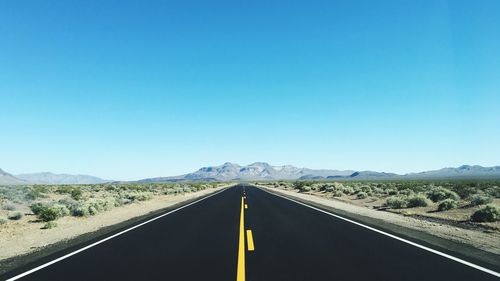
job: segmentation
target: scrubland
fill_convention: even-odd
[[[258,184],[266,186],[298,191],[298,192],[336,199],[365,207],[406,215],[412,215],[445,220],[494,229],[500,231],[500,181],[405,181],[399,182],[395,181],[389,182],[325,182],[303,181],[287,182],[281,181],[279,182],[264,182]]]

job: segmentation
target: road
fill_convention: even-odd
[[[499,280],[499,278],[477,269],[313,209],[247,185],[241,185],[231,188],[103,242],[24,276],[18,280],[235,280],[273,280],[425,280]],[[11,273],[10,277],[46,263],[48,258]],[[67,255],[69,250],[50,257]]]

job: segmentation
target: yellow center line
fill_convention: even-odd
[[[244,241],[245,237],[244,232],[244,197],[242,197],[241,202],[240,220],[239,239],[238,261],[237,268],[237,281],[245,281],[245,248]]]
[[[245,209],[248,209],[248,205],[246,203],[245,205]]]
[[[255,249],[254,245],[252,231],[250,230],[248,230],[246,231],[247,235],[247,241],[248,251],[254,251]]]

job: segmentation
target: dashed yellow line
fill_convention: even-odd
[[[255,249],[253,239],[252,231],[250,230],[246,230],[247,237],[247,241],[248,251],[254,251]]]
[[[245,205],[245,209],[248,209],[248,205],[246,203]]]
[[[244,197],[242,197],[241,202],[240,220],[239,239],[238,259],[237,268],[237,281],[245,281],[245,247],[244,242],[245,238],[244,225]]]

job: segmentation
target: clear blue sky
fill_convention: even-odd
[[[248,164],[256,161],[316,168],[372,170],[404,173],[464,164],[500,165],[500,1],[245,1],[0,1],[0,168],[12,173],[45,171],[89,174],[112,179],[133,179],[186,173],[203,166],[220,164],[227,161]]]

